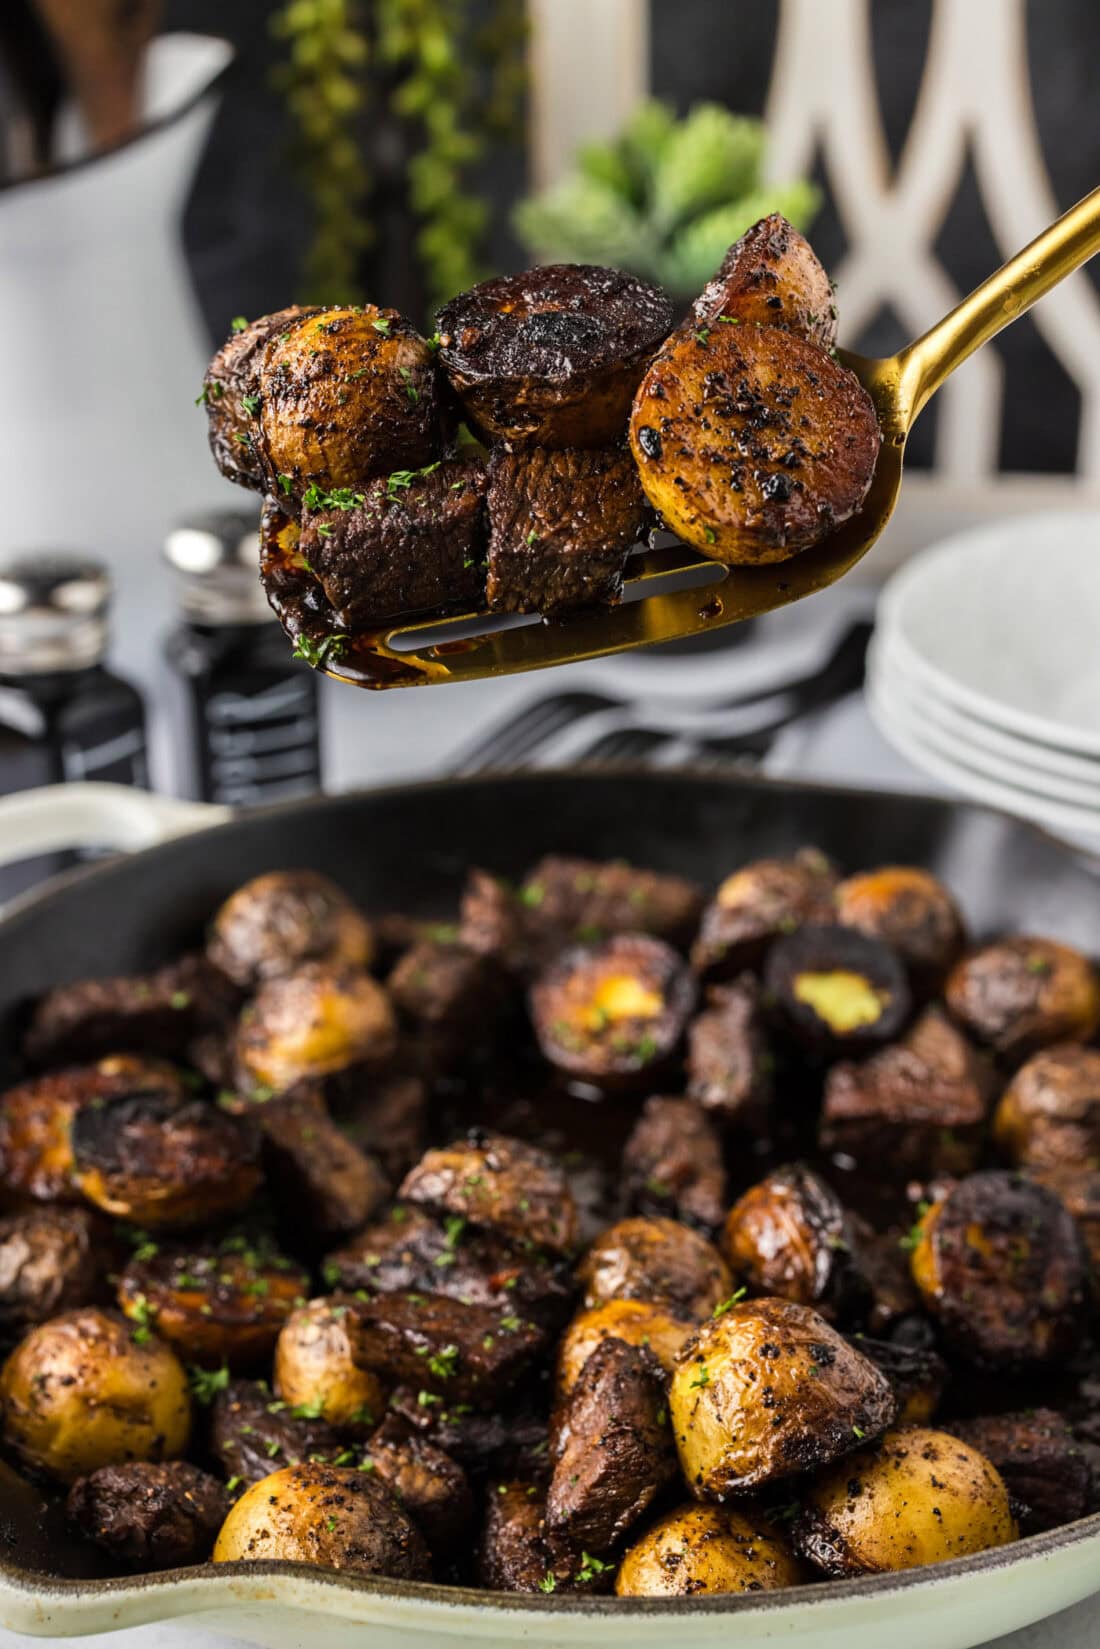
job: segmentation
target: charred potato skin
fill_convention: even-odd
[[[648,1509],[661,1490],[676,1477],[677,1463],[669,1425],[662,1367],[652,1352],[612,1337],[603,1340],[586,1362],[568,1398],[554,1418],[551,1449],[557,1460],[547,1493],[546,1523],[584,1550],[605,1557]]]
[[[257,454],[268,496],[316,508],[314,488],[322,494],[361,487],[364,481],[400,469],[418,469],[440,457],[446,428],[442,388],[433,353],[423,338],[395,311],[368,305],[360,309],[338,308],[302,315],[269,341],[263,353],[259,377],[260,406]]]
[[[1083,1239],[1072,1217],[1053,1191],[1013,1173],[991,1170],[970,1175],[929,1208],[920,1221],[911,1258],[912,1272],[927,1310],[934,1316],[946,1341],[963,1361],[987,1371],[1021,1372],[1055,1363],[1074,1350],[1083,1335],[1089,1271]]]
[[[307,960],[367,967],[373,956],[373,937],[367,921],[333,880],[316,871],[295,870],[260,874],[234,891],[215,913],[208,936],[207,955],[241,990],[253,990],[262,980],[285,975]]]
[[[377,1423],[385,1410],[385,1392],[376,1374],[357,1365],[353,1357],[348,1303],[337,1296],[314,1299],[292,1311],[281,1329],[275,1350],[274,1381],[279,1397],[295,1407],[316,1408],[333,1427],[365,1433]]]
[[[204,1101],[182,1098],[170,1089],[126,1093],[77,1111],[70,1128],[77,1184],[85,1197],[104,1212],[152,1228],[187,1228],[240,1210],[262,1182],[257,1139],[249,1125]]]
[[[684,1321],[703,1321],[733,1290],[732,1275],[717,1249],[692,1228],[662,1216],[624,1218],[600,1234],[587,1251],[577,1269],[577,1277],[584,1290],[583,1307],[589,1310],[614,1299],[639,1299],[661,1305]]]
[[[1093,1509],[1092,1473],[1088,1460],[1063,1416],[1050,1409],[1038,1409],[950,1422],[944,1428],[982,1454],[994,1466],[1019,1509],[1020,1534],[1027,1535],[1058,1527],[1083,1517]]]
[[[110,1266],[113,1246],[110,1230],[89,1210],[64,1207],[33,1208],[0,1219],[0,1341],[10,1344],[34,1326],[64,1312],[93,1304],[103,1303],[107,1292],[106,1275]]]
[[[292,305],[234,330],[212,359],[205,374],[201,399],[207,412],[209,445],[218,469],[227,480],[252,490],[263,490],[263,472],[257,453],[260,363],[268,342],[294,321],[320,311]]]
[[[86,1307],[49,1320],[32,1330],[9,1356],[0,1375],[4,1443],[28,1468],[69,1483],[104,1466],[132,1460],[169,1460],[185,1452],[190,1432],[191,1408],[186,1376],[173,1351],[146,1331],[144,1341],[136,1342],[131,1324],[116,1314]]]
[[[153,1087],[175,1086],[182,1095],[182,1084],[171,1066],[130,1056],[105,1057],[94,1064],[51,1072],[8,1089],[0,1098],[0,1190],[6,1203],[16,1206],[39,1202],[81,1202],[75,1182],[70,1127],[78,1110],[118,1094]]]
[[[816,1051],[865,1050],[892,1040],[900,1033],[910,1013],[912,999],[905,970],[894,952],[883,943],[836,924],[806,925],[792,934],[779,937],[769,952],[764,972],[764,987],[776,1004],[779,1017],[804,1044]],[[861,1011],[849,1021],[837,1015],[811,992],[811,982],[855,981]]]
[[[1072,1044],[1047,1048],[1034,1055],[1014,1075],[998,1104],[993,1123],[994,1142],[1004,1157],[1018,1167],[1040,1170],[1071,1169],[1093,1171],[1100,1169],[1100,1051]]]
[[[837,309],[830,280],[808,242],[781,214],[774,213],[758,221],[729,248],[718,271],[692,305],[692,319],[699,326],[731,321],[775,327],[791,331],[828,351],[836,342]]]
[[[624,1182],[631,1206],[644,1214],[667,1214],[712,1234],[721,1226],[727,1205],[726,1178],[721,1142],[713,1121],[694,1100],[653,1095],[648,1099],[623,1151]]]
[[[473,430],[484,438],[506,441],[509,446],[599,447],[622,439],[634,392],[649,360],[672,326],[672,305],[661,290],[622,272],[586,265],[557,264],[491,279],[452,299],[437,315],[441,364]]]
[[[630,442],[647,498],[673,532],[708,556],[729,565],[778,563],[816,544],[859,510],[871,483],[882,437],[873,405],[855,376],[814,344],[771,326],[721,325],[676,333],[656,356],[637,389],[630,420]]]
[[[560,1165],[545,1153],[521,1141],[482,1130],[474,1130],[464,1139],[445,1148],[429,1150],[405,1178],[399,1193],[403,1200],[468,1220],[472,1224],[555,1253],[568,1253],[578,1245],[578,1212]]]
[[[909,971],[914,987],[925,994],[938,988],[964,949],[967,935],[964,922],[953,896],[937,877],[915,866],[886,866],[844,879],[835,890],[836,920],[886,944],[899,954]]]
[[[779,1533],[752,1509],[689,1502],[662,1516],[627,1550],[617,1572],[615,1590],[619,1597],[686,1597],[774,1590],[803,1583],[808,1573]]]
[[[118,1561],[142,1570],[159,1570],[200,1562],[209,1556],[217,1534],[230,1508],[230,1499],[222,1483],[184,1460],[161,1463],[137,1462],[105,1466],[72,1484],[65,1504],[68,1520]]]
[[[447,1555],[466,1542],[475,1520],[475,1501],[465,1472],[459,1464],[431,1441],[414,1433],[395,1417],[390,1415],[370,1439],[366,1458],[424,1535],[433,1556]]]
[[[272,1471],[318,1457],[335,1462],[344,1448],[341,1435],[311,1408],[308,1416],[295,1410],[287,1401],[274,1398],[266,1383],[235,1379],[216,1395],[211,1412],[210,1451],[229,1479],[238,1478],[248,1486],[270,1475]]]
[[[536,979],[530,991],[530,1015],[544,1058],[569,1075],[604,1087],[639,1084],[670,1060],[683,1036],[697,998],[694,980],[678,954],[662,941],[643,935],[620,935],[600,945],[567,950]]]
[[[778,1168],[744,1193],[727,1216],[722,1235],[722,1250],[733,1274],[755,1293],[777,1297],[814,1308],[830,1321],[854,1319],[869,1303],[870,1289],[856,1262],[854,1232],[844,1208],[831,1188],[806,1165],[798,1163]]]
[[[275,1560],[310,1563],[335,1570],[421,1580],[430,1575],[430,1559],[423,1537],[375,1473],[312,1462],[282,1468],[252,1486],[236,1501],[219,1533],[212,1558],[215,1563]]]
[[[943,1431],[912,1427],[890,1431],[874,1446],[858,1452],[813,1482],[794,1530],[795,1549],[825,1575],[837,1578],[911,1568],[967,1555],[1009,1543],[1018,1536],[1005,1485],[992,1463],[975,1449]]]
[[[236,1040],[236,1060],[246,1084],[282,1093],[298,1082],[321,1078],[361,1062],[382,1063],[394,1052],[398,1035],[394,1010],[382,987],[362,969],[313,961],[302,965],[291,974],[264,982],[241,1015]]]
[[[1016,1065],[1031,1054],[1056,1043],[1087,1043],[1100,1023],[1100,987],[1093,965],[1077,950],[1043,937],[1014,936],[981,948],[958,962],[946,980],[945,999],[949,1012],[964,1029],[1008,1065]]]
[[[856,1448],[861,1438],[881,1435],[894,1419],[897,1404],[886,1377],[810,1308],[776,1299],[737,1303],[702,1327],[680,1351],[670,1387],[670,1407],[683,1476],[696,1499],[720,1501],[825,1465]]]
[[[149,1325],[182,1357],[201,1366],[217,1368],[224,1363],[235,1370],[254,1368],[270,1357],[284,1323],[309,1288],[309,1274],[288,1259],[262,1248],[228,1251],[175,1247],[132,1258],[118,1281],[118,1304],[123,1313],[137,1323]]]
[[[827,858],[815,848],[801,848],[791,859],[763,859],[749,863],[725,878],[703,914],[700,930],[690,953],[693,966],[703,978],[713,981],[733,979],[744,970],[759,970],[774,939],[807,923],[819,924],[832,920],[836,872]]]
[[[651,1351],[667,1377],[672,1375],[680,1350],[691,1338],[696,1325],[677,1317],[665,1307],[650,1301],[615,1299],[578,1313],[567,1327],[558,1344],[555,1387],[559,1404],[566,1401],[578,1382],[588,1361],[608,1338]]]

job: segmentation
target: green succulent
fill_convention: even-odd
[[[767,140],[764,124],[711,103],[698,104],[679,122],[666,104],[652,99],[640,105],[620,135],[612,142],[587,144],[577,153],[575,170],[548,189],[519,203],[514,212],[516,230],[527,247],[541,259],[607,263],[660,282],[678,299],[693,296],[716,269],[729,245],[760,217],[779,210],[798,228],[808,227],[820,204],[819,190],[805,179],[771,187],[760,182]]]

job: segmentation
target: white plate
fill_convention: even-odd
[[[1017,755],[1005,755],[970,731],[965,722],[961,731],[941,720],[941,707],[931,705],[926,698],[907,689],[901,678],[884,670],[873,658],[869,658],[868,685],[892,716],[917,734],[929,748],[940,751],[945,757],[990,778],[1022,790],[1044,801],[1061,801],[1100,812],[1100,764],[1093,764],[1092,778],[1071,778],[1025,762]]]
[[[910,723],[894,715],[875,691],[867,690],[866,699],[869,714],[884,737],[908,760],[951,788],[980,802],[1035,821],[1063,836],[1095,848],[1100,837],[1100,807],[1092,809],[1051,801],[1021,788],[991,779],[948,757],[928,743]]]
[[[911,663],[890,634],[877,628],[868,657],[868,671],[874,670],[881,681],[887,682],[931,720],[958,737],[1043,775],[1050,774],[1087,783],[1100,783],[1100,758],[1061,749],[994,725],[939,691],[938,685],[927,680]]]
[[[881,622],[891,644],[940,694],[994,724],[1047,744],[1100,757],[1100,514],[1075,512],[998,523],[948,539],[917,556],[890,581],[880,603]]]

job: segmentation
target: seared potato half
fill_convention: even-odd
[[[236,1041],[236,1059],[244,1084],[278,1093],[301,1081],[323,1077],[362,1061],[381,1062],[391,1054],[396,1043],[397,1025],[393,1007],[381,986],[361,968],[311,961],[285,977],[267,979],[241,1015]]]
[[[320,873],[308,869],[260,874],[235,891],[220,907],[211,924],[206,951],[212,961],[242,989],[254,989],[262,980],[292,973],[301,962],[318,961],[364,967],[371,963],[374,939],[368,922],[336,884]]]
[[[677,332],[657,355],[638,388],[630,420],[630,442],[646,495],[673,532],[711,558],[729,565],[775,563],[817,544],[861,507],[873,476],[881,439],[874,406],[854,375],[818,347],[792,333],[753,324],[725,324]]]
[[[233,1506],[218,1536],[213,1555],[214,1563],[276,1560],[307,1563],[337,1570],[412,1579],[427,1578],[430,1572],[429,1552],[418,1530],[376,1474],[309,1461],[277,1471],[250,1487]]]
[[[830,280],[807,240],[781,214],[773,213],[754,224],[729,248],[718,271],[691,307],[695,325],[708,325],[723,320],[757,324],[789,330],[828,350],[836,341],[837,310]]]
[[[135,1460],[168,1460],[184,1453],[190,1433],[191,1407],[186,1374],[174,1352],[145,1327],[137,1328],[115,1313],[87,1308],[63,1314],[35,1328],[14,1350],[0,1373],[4,1442],[28,1467],[69,1483],[104,1466]]]
[[[671,1415],[683,1474],[696,1498],[717,1500],[798,1474],[851,1452],[866,1438],[879,1436],[896,1416],[896,1400],[886,1376],[809,1307],[775,1299],[736,1303],[706,1324],[679,1352],[670,1388]]]
[[[691,1597],[729,1593],[768,1591],[799,1584],[808,1574],[785,1540],[755,1510],[687,1503],[658,1520],[625,1553],[617,1573],[615,1589],[619,1597]]]
[[[943,1431],[912,1427],[889,1431],[878,1444],[842,1462],[811,1484],[795,1534],[795,1545],[808,1560],[832,1578],[915,1568],[979,1552],[1015,1541],[1018,1533],[1004,1482],[992,1464],[978,1451]]]
[[[645,1301],[626,1299],[615,1299],[576,1315],[566,1329],[559,1344],[557,1371],[557,1394],[563,1400],[573,1388],[591,1354],[605,1338],[611,1337],[651,1350],[666,1373],[671,1375],[679,1352],[692,1335],[694,1325],[672,1314],[663,1306]]]
[[[349,1307],[337,1298],[317,1298],[293,1311],[280,1333],[275,1352],[274,1377],[279,1397],[295,1407],[314,1410],[333,1426],[369,1431],[383,1416],[387,1399],[376,1374],[358,1367],[353,1360],[346,1322]]]
[[[596,1238],[577,1269],[577,1277],[584,1287],[584,1306],[591,1309],[612,1300],[634,1299],[659,1304],[686,1321],[701,1321],[734,1291],[731,1273],[715,1247],[691,1227],[661,1216],[627,1218],[606,1229]]]

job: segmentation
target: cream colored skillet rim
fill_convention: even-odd
[[[274,1562],[214,1564],[97,1580],[69,1580],[37,1574],[0,1559],[0,1601],[16,1597],[24,1609],[57,1607],[61,1612],[53,1632],[24,1616],[17,1628],[57,1636],[67,1631],[81,1602],[114,1606],[115,1618],[95,1630],[104,1631],[176,1617],[182,1612],[148,1605],[185,1589],[195,1611],[216,1609],[220,1603],[290,1603],[292,1593],[325,1600],[325,1613],[338,1614],[325,1593],[374,1599],[387,1604],[423,1604],[445,1631],[447,1615],[474,1618],[487,1611],[499,1616],[601,1616],[613,1621],[666,1616],[773,1614],[797,1606],[818,1608],[903,1592],[915,1595],[975,1576],[1029,1567],[1042,1574],[1043,1560],[1097,1543],[1095,1589],[1100,1592],[1100,1511],[1069,1524],[972,1556],[903,1571],[839,1581],[817,1582],[774,1591],[689,1598],[632,1598],[530,1595],[381,1577],[355,1576],[309,1565]],[[416,796],[487,784],[484,775],[472,775],[392,784],[249,809],[249,821],[268,815],[292,816],[328,806],[352,804],[357,797]],[[896,792],[754,775],[746,782],[730,774],[729,788],[792,794],[898,799]],[[949,810],[960,808],[1004,817],[1016,828],[1047,839],[1061,853],[1089,866],[1100,879],[1100,855],[1076,849],[1037,825],[1003,809],[919,793],[911,799]],[[70,870],[11,902],[0,917],[0,935],[9,916],[19,915],[85,878],[109,876],[129,861],[114,859]],[[588,781],[617,776],[667,784],[669,777],[638,764],[594,763],[579,769],[549,769],[544,776]],[[721,784],[722,776],[685,766],[674,775],[675,784]],[[180,838],[149,847],[130,857],[154,858],[178,850]],[[530,784],[532,773],[493,775],[496,786]],[[235,820],[202,831],[204,842],[215,848],[218,832],[235,828]],[[124,1618],[127,1599],[145,1602],[140,1621]]]

